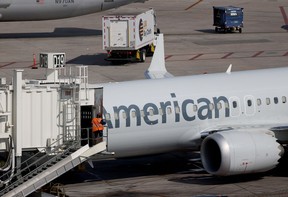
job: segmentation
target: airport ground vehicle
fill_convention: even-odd
[[[146,55],[153,55],[155,44],[154,46],[155,36],[154,31],[156,24],[156,19],[154,9],[149,10],[144,12],[135,12],[128,14],[120,15],[108,15],[102,17],[103,44],[103,49],[107,51],[107,56],[106,60],[114,63],[126,61],[134,61],[145,62]]]
[[[213,26],[215,26],[215,32],[222,32],[227,33],[225,32],[239,31],[239,33],[242,33],[243,23],[243,8],[231,6],[226,6],[222,7],[213,7],[213,20],[214,18]]]

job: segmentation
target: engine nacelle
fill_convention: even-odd
[[[207,172],[214,175],[218,175],[222,176],[242,174],[261,172],[264,172],[274,168],[279,162],[278,162],[284,152],[283,148],[277,141],[272,132],[267,130],[261,131],[257,130],[249,131],[239,131],[235,130],[233,131],[226,131],[215,133],[205,138],[202,144],[201,149],[201,159],[204,167]]]

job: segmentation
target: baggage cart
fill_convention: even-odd
[[[242,33],[243,23],[243,8],[231,6],[215,7],[214,5],[213,10],[213,17],[214,21],[213,26],[215,26],[215,32],[224,32],[224,33],[228,32],[232,32],[239,31],[239,33]]]

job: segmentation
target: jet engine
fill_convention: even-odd
[[[274,168],[279,162],[278,162],[284,152],[284,148],[280,145],[272,132],[268,130],[257,131],[253,130],[249,131],[229,130],[231,131],[225,131],[212,134],[205,138],[201,147],[201,159],[204,167],[207,172],[214,175],[224,176],[251,173],[264,172]]]

